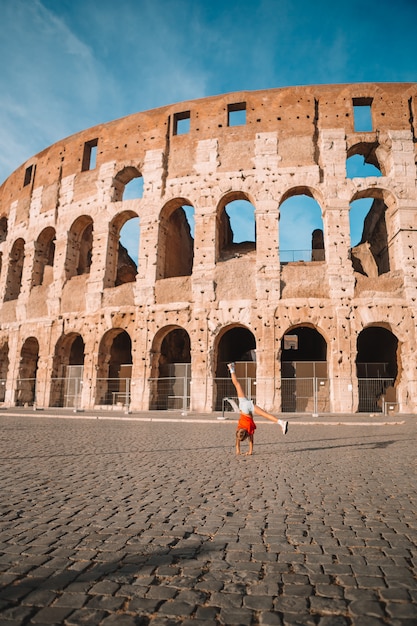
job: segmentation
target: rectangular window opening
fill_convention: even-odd
[[[29,185],[32,181],[34,174],[34,165],[31,165],[27,167],[25,171],[24,181],[24,185],[22,186],[26,186]]]
[[[190,133],[190,111],[183,112],[174,114],[174,120],[173,135],[182,135]]]
[[[95,169],[96,165],[97,154],[98,138],[93,140],[89,141],[84,144],[84,149],[82,165],[82,171],[86,171],[90,170]]]
[[[228,106],[228,127],[243,125],[247,124],[246,123],[246,105],[245,101],[240,103],[230,104]]]
[[[372,112],[371,108],[372,102],[372,98],[353,98],[353,101],[354,129],[355,132],[368,132],[373,130],[372,121]]]

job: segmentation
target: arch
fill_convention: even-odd
[[[31,286],[33,287],[44,284],[49,284],[52,280],[53,276],[52,272],[55,252],[55,229],[52,227],[47,227],[40,234],[35,244],[35,252],[33,265]]]
[[[169,326],[160,330],[154,338],[152,351],[153,357],[152,369],[156,374],[151,387],[151,399],[150,404],[151,408],[158,410],[175,409],[188,409],[190,401],[191,359],[191,341],[188,333],[184,328],[177,326]]]
[[[329,410],[329,396],[327,362],[327,343],[325,337],[312,325],[307,323],[291,327],[284,334],[281,341],[281,394],[282,412],[323,412]]]
[[[105,283],[105,287],[112,287],[135,281],[138,270],[137,262],[139,250],[139,219],[137,215],[134,211],[123,211],[113,218],[109,226],[109,235]]]
[[[29,337],[24,342],[21,349],[19,366],[17,384],[15,395],[15,402],[16,406],[34,406],[36,403],[36,382],[39,354],[39,345],[38,340],[34,337]]]
[[[391,267],[388,225],[386,221],[386,213],[388,208],[396,203],[395,197],[390,191],[380,188],[367,188],[354,194],[350,203],[351,258],[354,271],[364,275],[375,278],[390,271]],[[359,243],[354,244],[359,235],[361,231]]]
[[[0,346],[0,402],[4,402],[5,398],[7,377],[9,366],[9,345],[6,339]]]
[[[223,397],[234,397],[236,393],[227,370],[227,363],[231,362],[235,362],[236,374],[247,396],[255,400],[256,398],[256,339],[251,330],[241,324],[237,324],[222,329],[217,338],[215,344],[215,360],[214,367],[215,373],[214,402],[215,410],[222,410]]]
[[[0,243],[3,243],[7,238],[8,226],[8,222],[7,217],[4,216],[0,218]]]
[[[96,403],[100,405],[107,405],[120,404],[129,405],[130,401],[132,368],[132,341],[130,335],[124,330],[120,328],[113,328],[105,333],[100,343],[98,356],[97,369]]]
[[[313,189],[306,187],[298,187],[287,191],[283,196],[279,209],[279,247],[280,263],[286,263],[300,261],[325,261],[325,255],[322,210],[317,198],[319,194]]]
[[[194,255],[194,240],[191,225],[193,217],[194,208],[189,201],[183,198],[177,198],[168,202],[163,208],[160,214],[158,244],[157,267],[157,279],[172,278],[170,277],[188,276],[192,274]]]
[[[235,191],[227,194],[220,201],[217,208],[216,245],[216,260],[220,261],[225,260],[238,254],[244,254],[252,251],[256,249],[256,232],[255,207],[248,195],[240,191]]]
[[[143,178],[138,168],[134,166],[130,165],[125,167],[117,173],[113,180],[112,188],[113,188],[112,200],[116,202],[124,200],[135,199],[141,199],[143,196]]]
[[[79,408],[80,404],[83,381],[85,346],[84,341],[81,335],[75,332],[71,332],[60,337],[56,344],[53,360],[52,371],[52,380],[50,396],[50,406],[58,406]]]
[[[398,385],[399,363],[399,343],[397,338],[387,326],[382,323],[372,325],[365,328],[360,332],[357,338],[356,370],[358,382],[358,412],[381,412],[383,408],[383,400],[386,396],[389,402],[395,402],[395,389]]]
[[[5,302],[17,299],[20,293],[25,253],[25,242],[22,238],[18,238],[14,243],[10,253],[4,300]]]
[[[65,268],[66,278],[69,279],[73,276],[90,273],[92,258],[93,236],[93,221],[90,216],[84,215],[76,219],[72,225],[68,234],[67,249]]]
[[[359,142],[350,147],[347,152],[346,168],[347,178],[375,176],[381,176],[381,166],[378,158],[377,151],[379,145],[377,141],[372,142]]]

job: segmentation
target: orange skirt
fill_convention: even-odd
[[[237,430],[242,429],[246,430],[249,434],[249,435],[253,435],[254,432],[256,428],[256,425],[252,417],[249,415],[241,413],[237,427]]]

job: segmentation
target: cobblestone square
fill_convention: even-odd
[[[235,418],[221,421],[214,417],[168,413],[132,415],[130,419],[96,419],[103,416],[55,417],[50,413],[0,414],[0,466],[1,488],[0,547],[0,625],[5,626],[50,624],[110,626],[233,625],[414,626],[417,622],[416,417],[320,417],[309,423],[308,416],[291,419],[288,434],[259,419],[253,457],[234,455]]]

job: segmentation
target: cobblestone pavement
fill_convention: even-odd
[[[61,419],[30,413],[19,416],[8,412],[0,414],[0,626],[54,624],[108,626],[233,625],[407,626],[417,625],[416,417],[374,417],[349,418],[341,425],[329,417],[311,425],[304,418],[292,419],[287,437],[273,424],[258,419],[253,456],[234,456],[235,420],[204,419],[172,422],[111,419]]]

